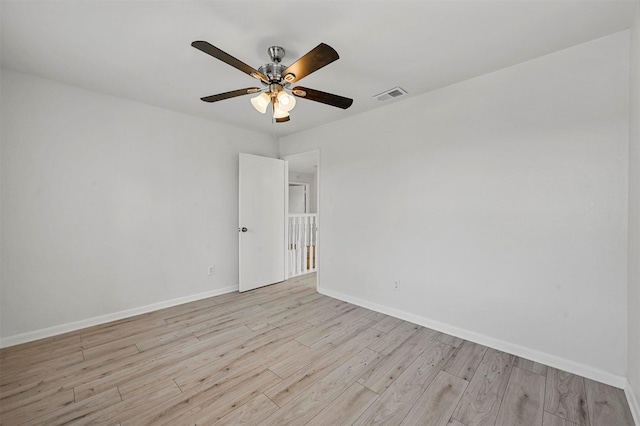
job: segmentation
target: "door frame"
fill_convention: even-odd
[[[290,160],[295,160],[295,158],[313,153],[315,154],[317,162],[316,179],[316,188],[315,196],[316,200],[317,227],[318,231],[316,243],[316,261],[318,266],[316,273],[316,289],[320,288],[321,270],[321,253],[322,249],[321,238],[321,204],[320,200],[321,188],[321,152],[320,148],[316,148],[307,151],[303,151],[285,155],[279,158],[286,161],[286,185],[288,189],[289,182],[289,168]],[[289,207],[289,195],[287,190],[285,196],[285,220],[288,221]],[[286,243],[285,246],[285,257],[286,267],[285,272],[289,270],[287,251]],[[288,225],[285,228],[285,241],[289,241],[289,236]]]

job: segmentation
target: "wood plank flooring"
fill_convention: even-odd
[[[634,425],[622,390],[318,294],[315,290],[315,273],[246,293],[231,293],[0,350],[0,424],[5,425],[261,425],[430,425],[473,426],[478,425],[597,426]]]

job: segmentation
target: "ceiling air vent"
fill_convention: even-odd
[[[373,97],[375,97],[379,101],[385,101],[403,96],[407,94],[407,92],[403,89],[399,87],[395,87],[379,94]]]

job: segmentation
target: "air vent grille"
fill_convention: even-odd
[[[374,97],[379,101],[385,101],[403,96],[407,94],[405,90],[400,87],[395,87],[379,94],[375,96]]]

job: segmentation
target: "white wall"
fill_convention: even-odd
[[[157,108],[37,78],[3,69],[1,79],[2,155],[1,336],[5,344],[40,336],[43,329],[53,332],[63,331],[66,324],[81,326],[91,319],[116,313],[196,295],[226,291],[238,286],[237,231],[238,152],[277,156],[277,145],[270,137]],[[216,265],[216,275],[208,276],[207,265]]]
[[[625,32],[594,41],[360,115],[284,138],[280,143],[281,155],[320,148],[321,186],[320,203],[322,258],[320,291],[413,319],[432,326],[620,386],[627,372],[627,290],[628,84],[629,32]],[[401,280],[401,291],[392,290],[392,281]]]
[[[629,320],[628,349],[629,369],[628,374],[632,392],[634,396],[631,404],[637,423],[640,424],[640,407],[638,403],[640,396],[640,5],[636,11],[633,25],[631,29],[630,58],[630,112],[629,141],[630,145],[629,154],[629,234],[628,238],[629,246],[629,279],[628,300]]]

